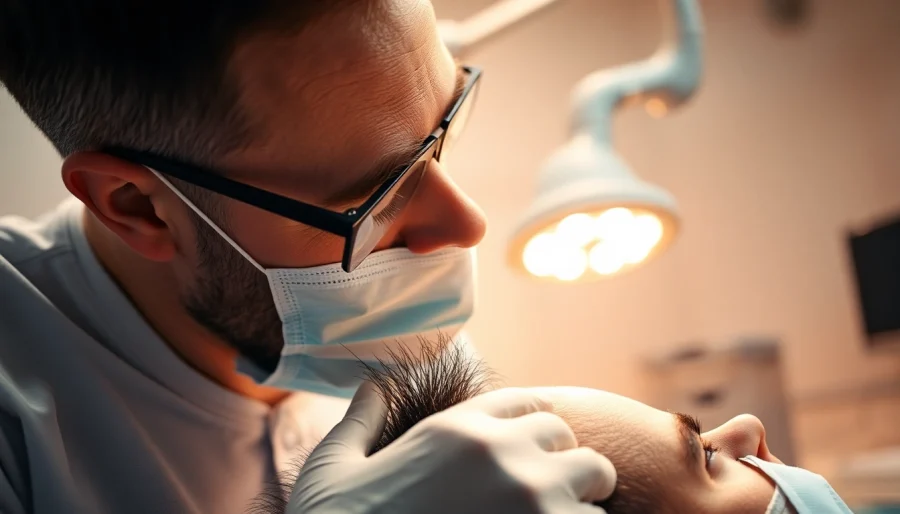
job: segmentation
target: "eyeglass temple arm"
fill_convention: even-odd
[[[669,37],[649,59],[595,72],[584,78],[577,86],[574,93],[574,130],[588,131],[601,141],[611,143],[612,115],[616,109],[636,103],[643,103],[652,114],[661,116],[686,103],[697,89],[701,79],[703,63],[703,23],[698,0],[660,0],[662,6],[669,6],[674,13],[674,21],[670,23],[665,32],[672,33],[674,24],[675,38]],[[524,20],[559,2],[559,0],[501,0],[461,22],[445,21],[440,22],[441,35],[453,55],[460,56]]]

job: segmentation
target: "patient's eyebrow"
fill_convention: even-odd
[[[700,435],[702,431],[700,423],[698,419],[690,415],[679,413],[673,413],[673,415],[682,445],[683,451],[683,457],[687,467],[696,469],[704,457],[700,443]]]

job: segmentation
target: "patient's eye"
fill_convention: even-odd
[[[701,441],[705,456],[706,467],[708,467],[715,457],[720,449],[708,441],[701,438]]]

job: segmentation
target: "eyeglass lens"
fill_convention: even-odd
[[[391,226],[395,219],[404,209],[420,183],[427,165],[434,153],[434,147],[427,151],[379,202],[362,222],[355,237],[349,265],[350,270],[355,269],[358,264],[369,255]]]
[[[406,206],[417,188],[428,165],[436,150],[436,144],[425,153],[379,202],[362,222],[357,231],[347,268],[351,272],[369,255],[391,226],[394,221]],[[478,83],[462,103],[444,134],[440,152],[440,161],[444,164],[461,132],[465,126],[477,93]]]

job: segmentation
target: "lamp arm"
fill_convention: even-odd
[[[654,108],[657,114],[666,114],[689,100],[699,85],[703,63],[703,32],[701,11],[697,0],[661,0],[663,4],[671,4],[674,8],[675,39],[666,42],[647,60],[595,72],[584,78],[574,90],[574,129],[590,131],[600,141],[611,143],[611,119],[615,110],[636,103],[646,103],[651,100],[656,100]],[[439,20],[439,30],[443,41],[455,57],[459,57],[517,24],[560,2],[558,0],[500,0],[461,22],[450,20]]]
[[[500,0],[466,19],[460,22],[449,20],[439,20],[438,24],[441,38],[454,57],[459,57],[517,24],[536,15],[552,5],[559,3],[559,0]]]
[[[637,103],[646,103],[651,100],[656,100],[655,110],[659,115],[667,113],[688,101],[698,87],[702,73],[703,33],[701,12],[697,0],[664,0],[673,4],[676,36],[673,41],[666,41],[650,59],[600,71],[590,74],[579,83],[574,92],[575,130],[589,130],[599,141],[611,143],[611,119],[615,109]]]

